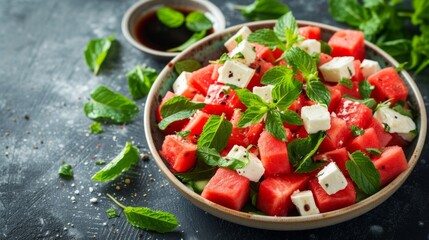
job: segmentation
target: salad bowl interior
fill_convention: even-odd
[[[224,42],[246,24],[252,31],[263,28],[271,28],[276,24],[274,20],[265,21],[253,22],[232,27],[208,37],[189,48],[170,61],[162,71],[152,87],[147,99],[144,116],[144,130],[149,147],[155,161],[165,176],[178,191],[195,205],[205,211],[220,218],[239,224],[256,228],[275,230],[301,230],[318,228],[335,224],[349,220],[365,213],[376,207],[388,198],[403,184],[414,168],[418,160],[424,145],[427,128],[426,112],[422,96],[414,81],[406,71],[402,70],[400,74],[409,91],[408,99],[415,107],[419,115],[416,121],[418,136],[406,147],[405,152],[408,163],[408,168],[382,189],[369,197],[348,207],[329,212],[306,216],[293,216],[277,217],[253,214],[233,210],[214,203],[202,197],[185,186],[170,170],[167,163],[163,160],[159,153],[165,135],[157,128],[156,111],[165,93],[172,89],[172,85],[178,75],[174,69],[174,64],[179,61],[187,59],[193,59],[198,61],[204,66],[208,64],[210,60],[217,60],[225,51]],[[366,41],[366,58],[378,61],[382,68],[389,66],[398,67],[398,62],[378,47]],[[320,23],[305,21],[297,21],[299,26],[319,26],[322,31],[322,40],[327,41],[332,34],[341,29]]]

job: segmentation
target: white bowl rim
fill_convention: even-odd
[[[137,41],[135,39],[132,35],[128,26],[130,19],[134,12],[144,4],[152,2],[157,2],[157,0],[142,0],[135,3],[127,10],[122,19],[121,23],[121,27],[122,33],[127,41],[134,47],[142,51],[154,56],[162,58],[166,58],[170,59],[180,54],[180,52],[168,52],[156,50],[145,46]],[[211,12],[217,17],[214,20],[219,27],[215,32],[224,31],[226,23],[225,22],[225,18],[222,12],[218,7],[209,1],[201,0],[186,0],[189,2],[196,2],[200,4],[205,5],[209,10]]]
[[[361,201],[350,206],[333,211],[309,216],[285,216],[278,217],[253,214],[233,210],[210,201],[189,189],[178,179],[174,175],[169,169],[160,156],[152,140],[152,134],[150,125],[151,101],[157,98],[156,95],[161,84],[159,80],[170,71],[174,70],[166,66],[161,72],[148,95],[144,113],[144,129],[147,142],[151,153],[161,171],[180,193],[194,204],[203,210],[208,212],[213,215],[226,220],[242,225],[256,228],[274,230],[300,230],[313,229],[332,225],[352,219],[365,213],[371,210],[382,203],[394,193],[405,181],[412,171],[416,164],[423,148],[426,136],[427,126],[427,118],[425,106],[422,96],[416,84],[409,74],[404,70],[401,71],[404,82],[407,82],[411,91],[415,93],[419,114],[420,127],[415,148],[411,157],[408,161],[408,168],[398,176],[391,182],[376,193]],[[221,35],[234,32],[245,25],[250,27],[270,24],[274,24],[276,20],[264,20],[236,25],[211,35],[203,41],[197,43],[177,56],[167,64],[171,66],[178,61],[190,51],[203,45],[205,41],[209,41],[216,38]],[[365,40],[366,47],[368,47],[382,55],[384,59],[395,67],[399,66],[398,62],[377,46]],[[325,30],[335,32],[342,29],[340,28],[321,23],[301,20],[297,20],[298,25],[303,26],[309,25],[321,27],[322,31]]]

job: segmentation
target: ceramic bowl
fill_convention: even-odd
[[[416,107],[420,115],[417,120],[418,132],[418,137],[407,147],[405,152],[408,160],[408,168],[393,181],[373,195],[351,206],[330,212],[307,216],[297,216],[275,217],[251,214],[237,211],[224,207],[205,199],[189,189],[172,174],[167,165],[160,156],[158,152],[161,148],[164,137],[163,133],[158,130],[156,120],[155,112],[162,98],[171,87],[177,75],[174,70],[174,64],[180,60],[192,58],[198,60],[204,65],[208,64],[208,60],[215,60],[226,50],[223,46],[223,42],[244,25],[240,25],[212,35],[183,52],[173,59],[162,71],[152,87],[145,107],[144,128],[148,144],[155,160],[162,172],[171,183],[184,197],[200,208],[220,218],[239,224],[256,228],[276,230],[300,230],[317,228],[335,224],[354,218],[367,212],[379,205],[393,194],[404,182],[412,171],[416,164],[423,148],[427,129],[426,111],[421,94],[415,83],[407,72],[403,70],[399,73],[409,89],[409,99]],[[366,42],[366,53],[368,58],[377,60],[382,67],[389,66],[398,66],[398,62],[372,43]],[[320,27],[323,33],[322,39],[327,40],[332,34],[341,29],[334,27],[314,22],[298,21],[299,26],[311,25]],[[274,21],[261,21],[246,24],[251,30],[274,27]]]
[[[225,29],[225,19],[222,13],[217,6],[216,6],[209,1],[203,0],[185,0],[187,1],[179,0],[142,0],[131,6],[126,12],[123,17],[121,26],[123,35],[131,45],[140,50],[155,57],[163,59],[170,59],[178,55],[180,52],[169,52],[156,50],[148,47],[136,40],[136,34],[134,29],[137,22],[144,16],[163,6],[175,7],[185,9],[197,10],[205,14],[213,23],[213,29],[214,33],[221,31]]]

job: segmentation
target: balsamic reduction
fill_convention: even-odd
[[[177,28],[171,28],[165,25],[157,19],[156,11],[154,11],[141,17],[137,22],[137,23],[134,27],[134,33],[138,41],[147,47],[157,50],[161,51],[165,51],[169,49],[174,48],[182,44],[188,40],[188,39],[195,33],[186,28],[185,23]],[[174,8],[177,12],[178,11],[182,12],[185,16],[193,11],[188,9]],[[213,28],[207,31],[207,35],[213,32]]]

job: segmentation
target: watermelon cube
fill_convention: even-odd
[[[381,148],[385,147],[389,143],[392,138],[392,135],[385,131],[383,126],[379,121],[374,118],[371,118],[370,122],[371,123],[367,126],[374,129],[376,133]]]
[[[320,212],[327,212],[349,206],[355,203],[356,199],[356,193],[352,180],[346,177],[347,183],[348,181],[346,188],[335,193],[329,196],[319,183],[317,178],[313,178],[308,181],[309,188],[313,193],[317,207],[319,208]]]
[[[207,91],[210,85],[216,82],[217,79],[213,79],[212,76],[216,76],[214,74],[214,70],[217,64],[210,64],[205,67],[203,67],[193,72],[192,73],[188,81],[189,84],[204,95],[207,95]]]
[[[363,135],[357,136],[350,141],[347,146],[347,150],[350,152],[354,152],[359,150],[365,153],[368,153],[366,149],[367,148],[369,148],[380,149],[381,147],[380,143],[378,139],[376,131],[372,128],[367,128],[364,133]]]
[[[401,79],[399,75],[393,67],[389,67],[381,70],[375,73],[368,77],[369,83],[375,87],[371,95],[375,99],[379,102],[383,102],[390,99],[393,106],[398,100],[405,101],[408,94],[408,88]]]
[[[346,121],[347,125],[350,126],[355,125],[359,127],[364,129],[368,126],[370,121],[368,120],[372,118],[372,110],[365,105],[361,103],[353,101],[348,99],[342,98],[335,112],[336,116]]]
[[[340,30],[333,34],[328,43],[332,49],[331,55],[334,57],[343,56],[352,56],[356,59],[362,61],[365,57],[364,33],[360,31],[352,30]]]
[[[263,180],[260,185],[259,190],[257,202],[257,208],[263,212],[271,216],[286,216],[290,210],[293,206],[291,199],[291,195],[297,190],[304,190],[308,182],[309,176],[304,174],[289,174],[276,177],[270,177]]]
[[[319,27],[313,26],[305,26],[303,27],[299,27],[298,31],[298,35],[302,36],[306,39],[310,39],[321,40],[321,30]]]
[[[327,135],[319,147],[319,152],[322,152],[321,153],[330,151],[343,147],[351,136],[351,131],[346,123],[343,119],[335,117],[331,117],[331,127],[330,129],[326,131]]]
[[[290,163],[287,150],[286,143],[276,138],[267,131],[265,129],[260,135],[258,142],[258,146],[260,154],[260,158],[265,169],[264,177],[274,176],[284,174],[291,173],[293,170]]]
[[[218,84],[213,84],[208,87],[206,98],[204,102],[206,105],[202,111],[212,114],[220,115],[224,112],[228,120],[231,118],[236,108],[244,109],[245,107],[241,102],[238,96],[233,89],[227,86]]]
[[[189,140],[186,140],[179,136],[175,135],[167,135],[164,140],[160,153],[170,165],[173,170],[177,172],[185,172],[191,169],[195,165],[196,161],[196,154],[197,146]]]
[[[250,196],[250,182],[248,178],[239,175],[236,171],[224,168],[219,168],[214,175],[209,181],[202,192],[201,196],[211,201],[223,206],[236,210],[240,210],[248,200]]]
[[[406,157],[404,152],[402,148],[398,146],[390,146],[385,148],[384,148],[383,152],[379,155],[372,158],[373,163],[379,172],[381,177],[381,182],[382,186],[385,186],[398,176],[402,172],[406,170],[408,166]]]
[[[190,131],[189,135],[186,137],[194,143],[198,143],[197,142],[205,124],[208,120],[210,116],[210,115],[204,112],[200,111],[196,112],[193,117],[191,117],[189,121],[182,130],[183,131]]]

